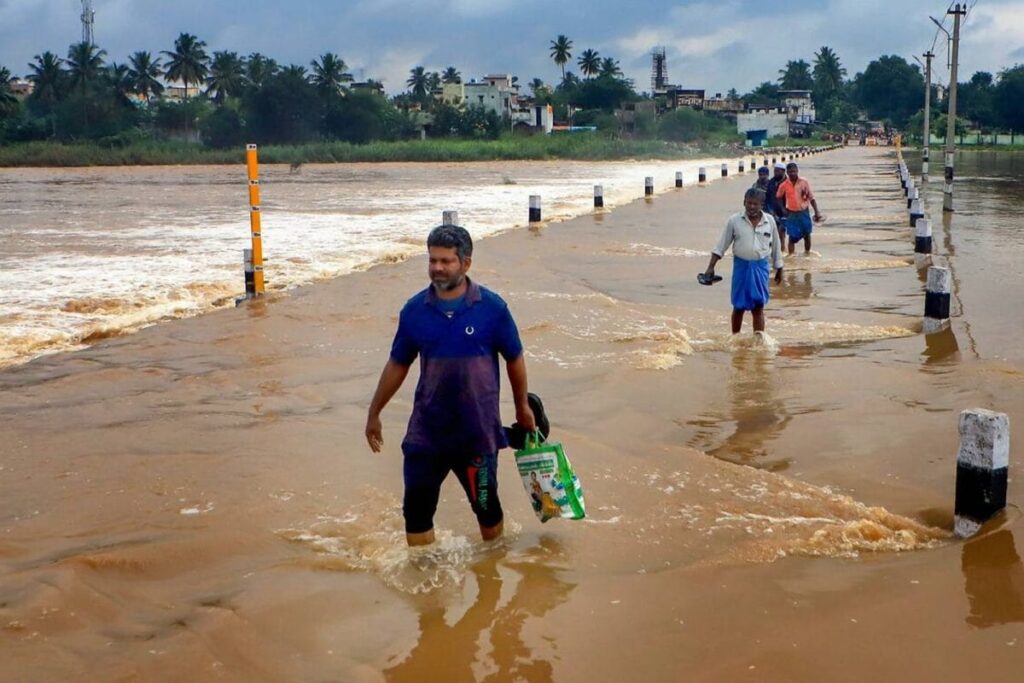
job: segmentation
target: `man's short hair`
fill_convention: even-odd
[[[749,199],[756,198],[762,205],[764,202],[766,197],[766,193],[764,190],[757,188],[749,188],[745,193],[744,198],[744,202]]]
[[[769,174],[769,170],[767,166],[763,166],[757,169],[758,175],[762,174],[767,175]]]
[[[460,261],[472,256],[473,244],[469,233],[464,227],[448,224],[443,224],[432,229],[427,239],[427,247],[454,248]]]
[[[794,162],[791,162],[786,165],[786,169],[787,171],[792,170],[798,170],[798,164]]]

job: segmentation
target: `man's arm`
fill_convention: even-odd
[[[516,422],[526,430],[531,433],[537,429],[535,417],[528,403],[527,395],[528,389],[525,353],[520,353],[518,357],[513,360],[506,362],[508,378],[512,389],[516,413]]]
[[[781,240],[777,229],[773,222],[771,234],[771,258],[772,264],[776,270],[775,275],[775,284],[781,284],[783,272],[783,260],[781,248]]]
[[[374,453],[380,452],[383,443],[380,413],[401,386],[409,370],[409,366],[403,365],[390,358],[383,370],[369,408],[365,431],[367,442]]]
[[[810,199],[810,203],[814,210],[814,221],[819,222],[822,218],[822,216],[819,209],[815,199],[813,197]]]
[[[722,234],[718,242],[712,251],[708,267],[705,274],[709,277],[714,276],[714,269],[716,264],[724,255],[726,251],[733,242],[734,235],[731,217],[727,222]]]

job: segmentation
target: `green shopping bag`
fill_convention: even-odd
[[[525,447],[515,452],[516,465],[533,508],[542,523],[556,517],[578,520],[585,517],[585,507],[582,487],[560,443],[545,443],[539,431],[527,436]]]

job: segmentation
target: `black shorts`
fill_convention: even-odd
[[[403,509],[406,533],[422,533],[433,529],[433,519],[439,499],[441,486],[449,472],[454,472],[464,490],[481,527],[492,528],[503,521],[503,513],[497,491],[497,453],[473,457],[403,448],[404,458],[403,471],[405,486]]]

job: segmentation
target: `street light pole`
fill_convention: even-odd
[[[926,62],[926,81],[923,132],[922,165],[922,183],[927,183],[929,180],[929,165],[930,125],[930,102],[931,80],[931,65],[934,55],[930,50],[924,54]]]
[[[945,145],[945,155],[943,211],[948,212],[954,211],[953,204],[953,192],[955,145],[955,130],[956,116],[958,56],[960,21],[961,16],[966,15],[966,5],[957,4],[947,12],[954,16],[954,27],[952,41],[950,76],[950,89],[947,116],[947,127]]]

